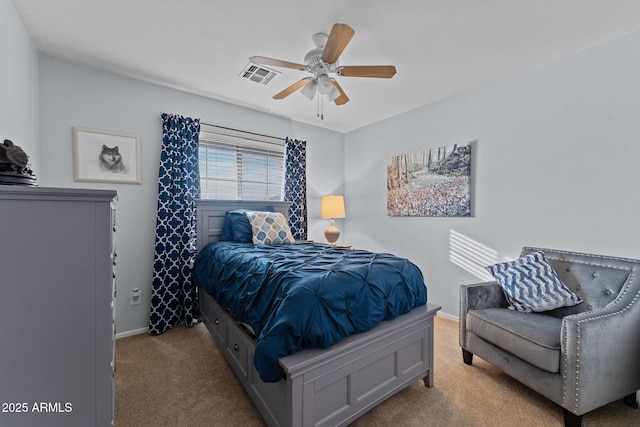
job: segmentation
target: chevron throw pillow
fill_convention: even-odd
[[[581,298],[564,285],[548,261],[543,252],[538,251],[523,256],[516,260],[497,264],[486,267],[501,287],[510,305],[509,309],[514,309],[521,312],[540,312],[566,306],[572,306],[582,302]]]

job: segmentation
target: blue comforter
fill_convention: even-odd
[[[421,271],[408,260],[391,255],[310,243],[271,246],[221,241],[207,245],[198,255],[194,266],[193,275],[195,283],[215,298],[219,305],[230,310],[233,318],[252,327],[257,337],[254,359],[254,364],[264,382],[276,382],[285,376],[278,362],[280,358],[306,348],[327,347],[350,334],[367,331],[383,320],[392,318],[427,302],[427,294]]]

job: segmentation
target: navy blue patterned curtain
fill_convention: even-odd
[[[186,118],[178,115],[162,114],[163,124],[163,141],[159,172],[158,212],[157,219],[149,333],[160,334],[173,327],[180,324],[192,325],[198,316],[198,306],[197,289],[191,281],[191,271],[196,252],[196,223],[195,200],[199,195],[199,178],[198,149],[200,125],[199,119]]]
[[[297,240],[307,240],[307,212],[306,181],[306,141],[302,141],[286,138],[285,149],[285,171],[284,200],[292,202],[289,211],[289,223],[293,237]]]

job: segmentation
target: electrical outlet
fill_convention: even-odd
[[[142,293],[140,289],[136,288],[131,291],[130,305],[137,305],[141,303],[141,299]]]

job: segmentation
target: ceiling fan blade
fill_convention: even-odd
[[[355,33],[353,29],[346,24],[335,23],[333,27],[324,48],[321,60],[330,64],[335,63]]]
[[[360,77],[383,78],[390,78],[394,76],[396,72],[395,66],[344,66],[342,67],[338,67],[337,74],[342,76],[349,77]]]
[[[254,56],[249,58],[250,62],[261,65],[274,66],[278,67],[289,68],[304,71],[305,69],[305,65],[301,64],[284,61],[265,57],[259,56]]]
[[[349,99],[341,87],[335,79],[332,79],[332,81],[333,85],[337,88],[340,93],[340,97],[339,95],[333,102],[337,105],[341,105],[346,104],[349,100]]]
[[[285,89],[273,96],[273,99],[282,99],[286,97],[305,86],[312,78],[311,77],[307,77],[300,80]]]

